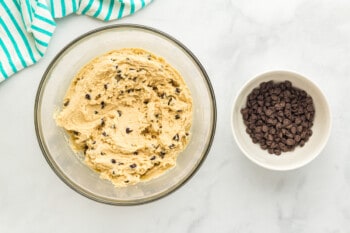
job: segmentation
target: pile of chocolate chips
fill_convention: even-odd
[[[259,143],[261,148],[268,151],[271,154],[279,155],[283,152],[292,151],[295,147],[304,145],[312,134],[312,129],[315,112],[313,101],[311,97],[303,90],[293,87],[291,81],[286,81],[277,83],[270,81],[268,82],[263,82],[248,95],[246,107],[240,110],[246,126],[246,131],[250,136],[254,143]]]

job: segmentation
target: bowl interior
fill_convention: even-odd
[[[39,143],[47,160],[56,173],[71,187],[80,193],[95,200],[112,204],[136,204],[156,199],[170,192],[179,186],[190,177],[200,164],[207,154],[213,138],[216,122],[216,112],[214,96],[211,85],[203,68],[194,56],[180,43],[166,35],[153,29],[135,25],[117,25],[110,27],[106,27],[84,35],[71,43],[55,58],[48,68],[38,90],[36,106],[36,126]],[[158,178],[153,180],[124,188],[116,188],[108,181],[100,179],[98,174],[89,169],[76,154],[71,149],[68,142],[68,137],[62,129],[56,126],[54,119],[54,113],[58,111],[61,106],[66,91],[75,73],[90,60],[113,49],[125,48],[132,47],[142,48],[164,58],[181,73],[192,94],[193,102],[193,122],[191,130],[192,136],[187,148],[178,156],[177,166]]]
[[[288,170],[297,168],[302,166],[313,160],[321,151],[327,142],[330,133],[331,123],[331,116],[328,104],[324,95],[316,85],[301,75],[292,72],[282,71],[274,71],[272,72],[265,73],[247,82],[240,91],[235,99],[231,118],[232,122],[232,128],[234,136],[238,145],[244,154],[251,160],[259,165],[272,170]],[[302,147],[296,147],[294,151],[283,153],[279,156],[269,154],[266,150],[262,150],[258,144],[254,144],[251,139],[246,130],[240,110],[246,106],[247,97],[254,88],[258,87],[261,82],[271,81],[281,82],[287,80],[291,81],[295,87],[305,90],[313,99],[315,110],[314,124],[312,128],[313,134],[309,139],[309,141]]]

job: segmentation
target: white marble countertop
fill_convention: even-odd
[[[148,232],[152,233],[173,232],[288,232],[292,233],[327,232],[331,233],[350,232],[350,145],[349,141],[350,123],[350,105],[347,101],[350,90],[350,0],[225,0],[211,1],[193,0],[189,1],[155,0],[151,5],[133,16],[109,23],[102,22],[82,16],[73,15],[60,20],[47,53],[39,63],[26,69],[0,84],[0,153],[1,157],[0,182],[0,233],[17,232]],[[68,187],[57,177],[46,162],[37,143],[34,127],[34,104],[37,88],[44,71],[55,55],[69,42],[83,33],[101,26],[117,23],[137,23],[157,28],[173,36],[185,44],[199,59],[207,70],[216,94],[218,111],[218,121],[215,139],[211,150],[205,162],[193,178],[177,191],[160,200],[139,206],[124,207],[101,204],[85,198]],[[233,138],[230,127],[230,112],[234,96],[240,87],[254,75],[273,69],[283,69],[294,70],[306,76],[319,85],[328,99],[333,116],[333,128],[328,144],[318,158],[303,168],[286,172],[274,172],[259,167],[248,160],[240,151]]]

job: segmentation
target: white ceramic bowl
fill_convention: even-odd
[[[138,25],[115,25],[95,30],[83,35],[66,46],[55,58],[49,66],[44,74],[38,90],[35,106],[35,122],[37,137],[44,156],[51,167],[64,182],[80,194],[97,201],[110,204],[125,205],[145,203],[162,197],[184,184],[194,173],[205,159],[213,140],[216,122],[216,105],[213,90],[206,72],[195,56],[180,42],[168,35],[155,29]],[[84,163],[72,150],[69,145],[66,132],[55,124],[54,114],[62,105],[63,98],[74,75],[80,68],[92,59],[111,50],[126,47],[135,47],[142,48],[164,58],[181,73],[192,95],[193,103],[193,121],[191,131],[192,137],[187,147],[179,156],[175,167],[156,179],[123,188],[115,188],[110,181],[100,179],[98,174],[90,169]]]
[[[234,137],[239,147],[246,157],[257,164],[268,169],[275,170],[292,170],[303,166],[310,162],[318,156],[326,144],[330,134],[331,128],[331,115],[329,106],[325,97],[321,90],[312,82],[308,79],[296,73],[287,71],[273,71],[271,72],[264,73],[252,79],[245,84],[238,93],[234,101],[231,118],[231,124]],[[302,147],[298,146],[292,152],[283,152],[279,157],[273,154],[269,154],[268,151],[260,148],[259,144],[254,144],[246,131],[246,127],[240,110],[246,106],[247,97],[254,88],[258,87],[260,83],[270,81],[270,80],[280,82],[287,80],[291,81],[293,86],[305,90],[313,99],[315,110],[314,124],[312,128],[313,134],[309,139],[309,141]]]

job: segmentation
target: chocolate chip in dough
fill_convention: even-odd
[[[128,134],[132,132],[134,131],[129,128],[126,128],[126,133]]]
[[[174,141],[179,141],[179,134],[176,134],[173,138]]]
[[[104,109],[105,107],[105,102],[103,101],[101,101],[100,106],[101,104],[101,109]]]
[[[118,110],[117,111],[117,112],[120,118],[122,115],[122,111]]]
[[[66,108],[69,104],[70,100],[68,99],[64,102],[64,105]]]
[[[161,151],[159,155],[161,158],[165,158],[163,157],[167,154],[165,152]]]

